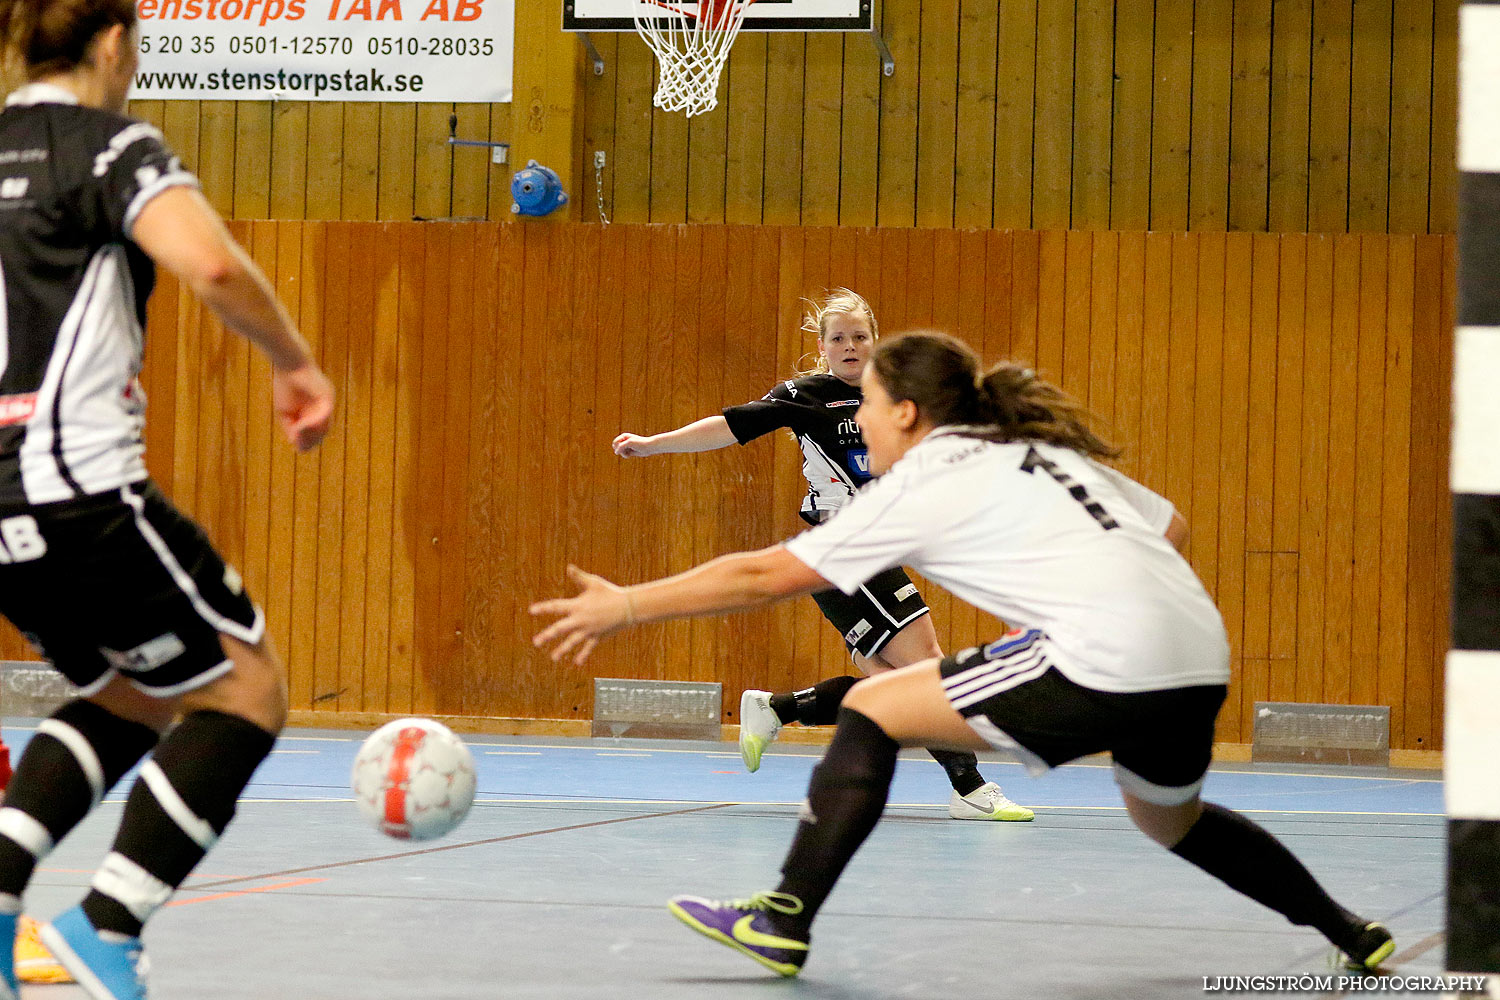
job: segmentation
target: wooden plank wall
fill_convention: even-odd
[[[605,151],[604,200],[614,221],[1036,229],[1448,233],[1456,229],[1456,0],[1195,0],[1158,5],[1146,0],[883,0],[879,26],[898,64],[894,76],[882,77],[874,46],[862,34],[746,33],[733,49],[714,112],[691,119],[653,109],[654,59],[634,34],[595,34],[606,72],[582,72],[580,171],[570,210],[577,221],[597,220],[593,151]],[[529,138],[510,105],[136,101],[134,113],[161,125],[221,211],[230,217],[370,221],[457,217],[508,219],[510,167],[490,167],[483,149],[446,147],[449,113],[458,114],[460,136],[522,142]],[[517,24],[526,31],[552,31],[558,0],[517,0]],[[532,94],[524,74],[578,73],[577,64],[559,56],[540,66],[519,58],[517,93]]]
[[[316,454],[296,458],[271,429],[266,365],[167,279],[152,300],[145,386],[152,404],[147,457],[162,487],[202,521],[266,608],[272,635],[289,662],[293,706],[318,710],[588,719],[593,676],[722,680],[731,723],[740,688],[801,686],[847,669],[840,642],[808,599],[733,618],[647,627],[605,644],[585,668],[552,664],[530,648],[529,600],[563,591],[566,561],[630,582],[678,571],[718,553],[769,544],[798,531],[799,459],[789,436],[702,455],[617,460],[608,445],[619,431],[662,431],[764,393],[812,345],[798,330],[800,297],[846,283],[869,297],[886,331],[927,325],[954,330],[991,358],[1026,358],[1095,408],[1128,447],[1121,468],[1174,501],[1192,524],[1191,559],[1227,618],[1236,676],[1218,738],[1248,743],[1255,699],[1391,705],[1393,747],[1428,750],[1439,746],[1448,596],[1447,448],[1455,239],[1441,236],[1211,234],[695,226],[564,226],[235,222],[234,230],[273,280],[342,391],[336,430]],[[998,624],[929,587],[938,634],[949,650],[992,637]],[[5,635],[0,657],[25,655],[15,635]]]
[[[596,148],[607,153],[606,198],[615,221],[919,227],[1312,232],[1452,232],[1455,226],[1454,103],[1456,0],[1194,0],[1165,4],[1141,0],[886,0],[878,5],[880,28],[897,64],[894,76],[883,78],[873,44],[859,34],[745,35],[737,42],[720,85],[720,107],[690,121],[652,108],[653,57],[634,35],[596,35],[607,70],[584,79],[585,163]]]
[[[366,221],[428,219],[509,219],[511,166],[491,166],[487,148],[448,146],[449,116],[457,115],[459,138],[511,142],[512,104],[430,104],[152,100],[131,102],[130,113],[162,128],[172,149],[199,175],[206,195],[226,218]]]

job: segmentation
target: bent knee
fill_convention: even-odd
[[[878,699],[873,694],[875,687],[868,677],[856,682],[849,690],[841,702],[841,707],[858,711],[862,714],[869,716],[872,708]],[[883,672],[888,673],[888,669],[877,673]]]
[[[280,659],[265,641],[252,646],[224,636],[225,650],[234,665],[228,673],[202,688],[182,696],[183,711],[208,710],[239,716],[272,733],[279,733],[286,724],[289,706],[284,672]]]

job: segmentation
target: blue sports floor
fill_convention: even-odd
[[[681,926],[662,905],[674,893],[735,897],[774,885],[819,748],[778,744],[755,775],[744,773],[734,744],[468,736],[478,767],[479,795],[469,819],[449,838],[424,844],[393,841],[363,825],[347,788],[348,771],[362,733],[298,730],[284,737],[247,792],[234,827],[146,934],[156,1000],[370,1000],[374,998],[828,998],[1148,998],[1205,996],[1205,976],[1334,975],[1322,937],[1248,901],[1145,839],[1125,819],[1107,764],[1092,760],[1030,780],[1018,764],[986,760],[981,770],[1038,813],[1030,825],[950,821],[943,771],[922,753],[903,754],[887,813],[823,910],[803,975],[787,982]],[[1435,772],[1227,765],[1208,776],[1205,797],[1248,813],[1283,839],[1343,904],[1390,926],[1398,939],[1392,972],[1433,976],[1441,971],[1445,835],[1441,781]],[[26,898],[27,912],[44,919],[79,899],[114,832],[125,784],[44,862]],[[25,987],[23,1000],[77,1000],[76,986]],[[4,734],[17,752],[31,734],[19,724]]]

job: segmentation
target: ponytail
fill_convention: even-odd
[[[1032,440],[1069,448],[1091,457],[1106,458],[1118,456],[1120,449],[1096,435],[1088,426],[1089,412],[1081,403],[1018,362],[1002,362],[983,373],[978,355],[962,341],[944,333],[916,332],[893,338],[878,346],[871,362],[881,383],[893,400],[912,400],[922,418],[934,426],[959,425],[965,435],[997,443]]]
[[[1071,449],[1095,458],[1112,458],[1120,455],[1120,449],[1096,435],[1088,426],[1089,411],[1078,401],[1056,386],[1037,377],[1033,370],[1012,362],[1000,362],[977,380],[975,422],[979,426],[972,435],[996,442],[1035,440]]]
[[[119,24],[128,30],[136,25],[135,0],[0,0],[0,40],[4,46],[7,69],[19,63],[28,78],[33,80],[72,70],[88,61],[93,41],[100,32]]]

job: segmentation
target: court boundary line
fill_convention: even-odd
[[[265,879],[301,875],[306,873],[407,858],[505,842],[558,833],[650,819],[708,811],[723,808],[731,803],[715,802],[694,808],[615,818],[458,843],[431,847],[383,855],[308,866],[197,884],[193,888],[200,890]]]

